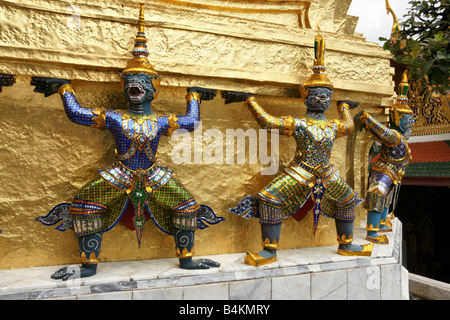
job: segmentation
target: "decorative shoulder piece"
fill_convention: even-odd
[[[282,133],[288,136],[291,136],[295,131],[295,121],[292,116],[288,116],[282,116],[281,118],[283,121],[283,131]]]

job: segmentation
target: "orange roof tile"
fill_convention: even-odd
[[[432,142],[422,142],[410,143],[409,146],[411,150],[412,158],[412,163],[425,162],[450,162],[450,148],[449,141],[434,141]]]

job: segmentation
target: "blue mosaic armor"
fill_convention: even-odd
[[[84,108],[79,104],[68,80],[60,79],[32,78],[31,85],[36,85],[35,92],[44,93],[46,97],[59,92],[68,118],[75,123],[101,129],[107,129],[113,136],[116,146],[115,153],[117,161],[98,170],[100,175],[78,190],[71,204],[61,204],[52,209],[46,217],[39,217],[39,221],[47,225],[53,225],[64,218],[62,230],[72,227],[79,240],[80,257],[82,264],[79,276],[86,277],[96,274],[102,234],[114,227],[119,220],[129,228],[136,230],[137,239],[140,247],[144,223],[151,218],[162,232],[174,235],[176,254],[180,261],[180,267],[187,269],[204,269],[221,265],[207,258],[192,262],[194,251],[194,233],[196,229],[208,227],[204,222],[215,224],[225,219],[216,217],[211,208],[199,204],[184,186],[172,176],[172,170],[157,164],[157,150],[161,135],[169,136],[177,129],[193,131],[200,118],[199,105],[201,100],[212,100],[215,96],[217,91],[196,87],[188,88],[186,115],[156,114],[151,110],[151,102],[156,98],[161,78],[148,60],[147,40],[145,34],[144,4],[140,4],[138,28],[132,52],[133,57],[121,73],[124,84],[124,95],[130,104],[128,111]],[[67,280],[74,275],[64,266],[52,275],[53,279]]]
[[[187,109],[185,115],[164,114],[138,115],[132,113],[128,111],[118,110],[107,110],[103,108],[92,109],[82,107],[78,102],[72,90],[69,85],[64,85],[60,90],[65,111],[69,119],[75,123],[96,128],[105,129],[109,130],[112,134],[114,138],[116,146],[116,156],[119,162],[127,168],[134,171],[140,169],[147,170],[156,164],[157,154],[157,150],[161,135],[170,136],[175,129],[184,129],[190,131],[194,131],[196,122],[200,121],[199,100],[199,95],[195,93],[189,93],[187,97]]]
[[[107,110],[103,108],[90,109],[82,107],[78,102],[70,85],[66,84],[59,89],[66,114],[71,121],[79,124],[110,131],[115,141],[116,146],[115,153],[117,161],[98,170],[100,176],[117,190],[123,191],[123,195],[127,195],[135,210],[133,221],[139,244],[141,240],[144,222],[151,218],[162,231],[171,234],[173,228],[188,230],[196,230],[198,221],[196,213],[199,206],[192,196],[172,175],[172,170],[157,163],[157,148],[162,135],[170,136],[176,128],[193,132],[200,117],[199,107],[201,96],[198,92],[188,92],[186,97],[187,103],[187,110],[185,115],[164,114],[136,114],[129,110]],[[111,197],[92,190],[99,190],[99,181],[95,180],[81,189],[76,196],[74,202],[81,202],[78,207],[73,206],[68,212],[73,216],[75,235],[82,236],[111,229],[122,217],[127,206],[125,202],[117,209],[112,208]],[[172,215],[167,216],[162,208],[163,202],[173,210]],[[189,204],[188,208],[179,208],[178,204]],[[99,206],[95,211],[91,208],[93,204]],[[126,197],[120,201],[126,201]]]
[[[375,140],[382,144],[380,157],[372,167],[369,178],[369,185],[366,200],[365,207],[370,211],[374,210],[380,212],[384,211],[385,208],[389,207],[392,197],[393,186],[399,184],[411,159],[411,152],[405,137],[400,133],[395,130],[388,128],[376,120],[366,112],[364,110],[360,117],[365,126],[374,136]]]

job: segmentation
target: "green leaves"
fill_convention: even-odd
[[[394,57],[394,61],[407,66],[413,79],[427,79],[434,90],[444,93],[449,89],[449,77],[450,57],[449,48],[450,36],[449,31],[450,9],[450,2],[447,0],[417,0],[409,2],[411,8],[400,24],[401,30],[396,34],[397,40],[382,38],[380,40],[385,41],[383,49],[390,51]]]

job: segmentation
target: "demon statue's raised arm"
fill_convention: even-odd
[[[91,109],[82,107],[79,103],[69,81],[56,79],[34,78],[31,84],[36,86],[35,91],[43,93],[47,96],[59,92],[68,118],[75,123],[109,131],[115,140],[117,161],[98,170],[99,176],[88,183],[78,191],[71,204],[67,206],[69,219],[79,240],[80,255],[82,264],[81,277],[91,276],[96,273],[101,242],[103,233],[115,226],[120,219],[125,218],[127,209],[133,211],[128,222],[135,231],[140,246],[144,224],[148,220],[153,220],[161,231],[174,236],[176,252],[182,268],[197,269],[217,267],[219,263],[209,260],[191,260],[194,253],[194,234],[199,224],[206,226],[199,220],[198,213],[202,211],[203,220],[214,224],[224,219],[216,216],[209,207],[198,204],[193,196],[173,175],[172,170],[157,163],[157,148],[162,135],[170,136],[174,130],[179,128],[193,131],[200,118],[200,104],[202,100],[212,100],[215,96],[217,91],[195,87],[188,89],[186,114],[182,115],[153,113],[151,106],[152,101],[157,95],[161,78],[147,59],[149,53],[146,43],[143,5],[141,5],[137,34],[133,51],[133,57],[121,74],[124,81],[124,94],[129,103],[128,110],[109,110],[102,108]],[[51,277],[67,279],[73,274],[64,267]],[[45,223],[50,217],[40,217],[41,222]]]
[[[349,101],[338,101],[338,110],[341,119],[328,120],[323,113],[330,107],[333,86],[325,74],[324,59],[324,40],[320,34],[315,38],[315,56],[313,73],[307,82],[300,88],[302,97],[306,99],[307,112],[304,117],[294,118],[290,116],[282,117],[275,117],[264,111],[251,94],[239,92],[222,92],[225,103],[244,101],[261,127],[270,131],[276,129],[282,134],[295,137],[297,145],[296,154],[290,165],[255,196],[244,197],[236,207],[229,210],[244,217],[255,217],[260,219],[263,250],[258,252],[247,252],[245,259],[246,263],[258,266],[276,261],[282,221],[289,216],[304,215],[304,211],[313,209],[315,229],[321,214],[335,219],[339,244],[338,253],[345,255],[370,255],[373,244],[361,246],[351,244],[353,237],[353,223],[355,216],[354,210],[361,200],[357,198],[357,193],[341,178],[333,165],[329,163],[332,147],[336,138],[349,134],[353,131],[354,123],[349,111],[359,104]]]
[[[388,244],[389,242],[386,235],[379,235],[378,232],[387,232],[392,230],[392,225],[387,219],[387,214],[392,201],[396,199],[402,178],[405,172],[407,166],[411,159],[411,153],[407,141],[411,134],[411,128],[414,123],[413,115],[413,111],[409,108],[407,94],[409,86],[408,83],[408,71],[404,71],[401,84],[399,86],[399,94],[396,102],[390,110],[390,117],[389,128],[376,120],[365,111],[362,111],[354,118],[362,122],[362,126],[374,136],[375,143],[378,147],[380,156],[371,167],[369,175],[368,189],[364,206],[368,210],[367,221],[367,234],[366,239],[377,244]]]

